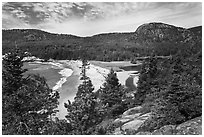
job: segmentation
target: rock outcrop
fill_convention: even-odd
[[[158,23],[152,22],[154,23],[150,23],[144,24],[138,27],[136,31],[137,40],[152,42],[161,42],[166,41],[181,42],[185,42],[190,40],[194,37],[193,33],[189,30],[179,27],[175,27],[175,26],[162,23]]]
[[[177,132],[175,133],[178,135],[201,135],[202,133],[202,116],[200,117],[198,117],[191,120],[185,122],[177,126],[176,129]]]
[[[116,135],[120,135],[127,134],[124,132],[128,131],[129,132],[133,131],[133,132],[137,130],[151,115],[151,113],[146,113],[142,112],[142,108],[141,106],[137,106],[137,107],[132,108],[124,112],[122,116],[114,121],[113,124],[118,125],[118,126],[115,130],[114,134]]]
[[[112,123],[112,124],[116,125],[115,127],[114,135],[126,135],[130,134],[143,135],[201,135],[202,133],[202,116],[192,119],[178,125],[166,125],[152,132],[147,132],[149,131],[143,132],[138,131],[139,127],[151,116],[151,112],[144,112],[142,107],[141,106],[137,106],[126,111],[122,114],[120,118],[115,119]]]
[[[157,130],[156,130],[153,132],[152,133],[148,132],[139,132],[135,135],[202,135],[202,116],[195,118],[178,125],[166,125]]]
[[[136,118],[135,118],[132,120],[126,123],[122,126],[122,130],[126,130],[133,131],[138,129],[151,115],[151,113],[147,113],[145,114],[140,116]]]

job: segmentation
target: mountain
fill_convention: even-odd
[[[100,60],[104,61],[119,60],[132,60],[136,57],[141,56],[146,56],[150,55],[154,51],[158,55],[165,55],[175,54],[178,50],[178,48],[182,47],[187,44],[191,43],[191,45],[200,45],[195,48],[200,50],[201,46],[201,40],[202,28],[201,26],[187,29],[166,24],[162,23],[148,23],[142,25],[137,28],[135,32],[125,33],[112,33],[100,34],[89,37],[80,37],[72,35],[62,34],[57,34],[49,33],[44,31],[33,29],[24,29],[2,30],[2,48],[3,54],[10,51],[13,47],[17,45],[21,50],[30,52],[34,55],[41,58],[47,59],[51,58],[56,59],[78,59],[84,57],[90,60]],[[197,39],[201,39],[198,42]]]
[[[184,42],[193,38],[194,34],[194,33],[187,29],[179,27],[177,27],[170,25],[162,23],[147,23],[149,24],[144,24],[137,28],[136,32],[135,32],[138,39],[139,40],[144,42],[146,39],[146,41],[157,42],[169,41],[170,42]]]

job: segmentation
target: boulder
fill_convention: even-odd
[[[202,116],[200,117],[198,117],[185,122],[177,126],[176,131],[177,129],[177,135],[202,135]]]
[[[137,106],[137,107],[132,108],[124,112],[122,116],[120,117],[122,118],[119,118],[115,119],[113,123],[116,124],[124,124],[135,119],[140,116],[141,116],[142,113],[139,113],[142,107],[141,106]]]
[[[199,117],[192,119],[176,126],[177,125],[166,125],[164,126],[159,129],[158,129],[153,132],[152,131],[152,135],[201,135],[202,133],[202,117]]]
[[[128,126],[128,124],[127,123],[129,123],[130,122],[131,123],[132,121],[136,121],[138,117],[139,118],[139,121],[143,121],[143,119],[142,118],[146,117],[146,115],[143,115],[143,117],[141,116],[142,113],[139,112],[141,111],[142,108],[141,106],[137,106],[137,107],[132,108],[124,112],[123,115],[121,117],[114,120],[113,122],[114,125],[116,125],[116,128],[114,132],[115,135],[120,135],[125,133],[122,133],[122,130],[124,132],[125,130],[122,129],[122,127],[125,125],[125,128],[124,129],[128,129],[129,130],[128,128],[126,128],[126,126]],[[126,123],[127,125],[125,125]],[[131,130],[131,129],[130,129]]]
[[[123,135],[123,131],[121,130],[119,129],[121,128],[116,128],[113,134],[114,135]]]
[[[153,133],[152,131],[152,135],[174,135],[176,131],[175,128],[177,126],[173,125],[166,125],[160,128],[161,129],[155,130]]]
[[[122,130],[125,130],[123,131],[128,130],[132,130],[136,131],[146,120],[150,117],[151,113],[147,113],[145,114],[140,116],[131,121],[126,123],[122,126]]]
[[[128,122],[132,120],[132,119],[123,118],[119,118],[115,120],[114,120],[113,124],[117,125],[118,124],[123,124]]]
[[[137,113],[135,114],[123,116],[122,115],[122,119],[134,119],[142,115],[142,113]]]
[[[139,132],[135,135],[151,135],[151,132]]]
[[[140,112],[142,108],[141,106],[139,106],[129,109],[123,113],[122,117],[129,115],[134,115],[132,114],[140,113]]]

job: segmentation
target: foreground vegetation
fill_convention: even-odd
[[[37,75],[31,75],[25,78],[23,74],[26,70],[22,69],[22,59],[24,56],[18,49],[5,55],[3,59],[2,92],[2,128],[3,134],[47,134],[51,135],[56,134],[61,135],[76,134],[74,135],[105,134],[112,134],[116,125],[112,124],[111,121],[119,117],[122,113],[130,108],[137,106],[142,106],[147,111],[152,113],[151,117],[137,130],[128,134],[134,134],[140,131],[152,131],[168,124],[176,125],[202,115],[202,43],[199,34],[195,37],[188,35],[186,41],[181,41],[180,36],[177,40],[173,39],[175,45],[171,45],[170,37],[166,42],[156,38],[151,41],[145,36],[141,35],[136,37],[150,44],[167,44],[165,51],[159,50],[164,55],[172,55],[167,58],[158,58],[158,51],[151,51],[150,57],[145,59],[141,68],[139,78],[137,89],[132,90],[122,86],[119,82],[116,74],[112,69],[107,76],[105,82],[98,91],[93,92],[94,89],[90,78],[86,76],[86,70],[89,64],[86,58],[81,59],[83,63],[81,75],[82,84],[80,84],[73,102],[68,101],[65,105],[67,112],[66,118],[62,121],[55,117],[59,94],[51,90],[47,85],[45,79]],[[134,96],[130,98],[129,93],[134,91]],[[142,34],[143,29],[139,28],[138,33]],[[168,36],[163,38],[167,40]]]
[[[2,110],[3,114],[2,119],[2,124],[3,134],[84,134],[111,134],[114,130],[114,125],[109,124],[105,126],[101,123],[108,120],[116,118],[129,108],[136,106],[143,106],[147,111],[151,111],[153,115],[140,127],[139,131],[152,131],[168,124],[179,124],[188,120],[202,115],[202,94],[201,85],[202,81],[201,72],[201,53],[199,52],[195,55],[189,55],[182,53],[177,54],[168,59],[159,60],[153,55],[144,62],[141,70],[137,89],[133,98],[127,97],[128,89],[120,85],[115,72],[111,70],[107,77],[105,82],[97,92],[93,92],[94,89],[91,80],[86,75],[86,71],[88,64],[87,60],[83,60],[81,79],[83,82],[79,86],[76,96],[73,102],[68,101],[68,102],[65,106],[67,110],[66,120],[60,120],[54,117],[58,103],[59,94],[49,89],[45,81],[45,79],[37,75],[31,75],[25,78],[24,79],[23,74],[26,70],[22,69],[22,54],[18,51],[6,55],[3,59],[3,69]]]

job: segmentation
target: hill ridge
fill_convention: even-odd
[[[90,60],[95,60],[108,61],[115,60],[113,61],[126,60],[134,60],[135,57],[145,56],[150,55],[152,51],[156,51],[158,55],[165,55],[174,54],[175,51],[168,51],[172,48],[173,50],[177,45],[181,45],[183,43],[195,43],[199,38],[201,42],[202,27],[198,26],[193,28],[189,28],[187,29],[166,24],[160,22],[160,23],[153,22],[144,24],[138,27],[135,32],[124,32],[104,33],[86,37],[79,37],[74,35],[66,34],[57,34],[35,29],[25,29],[3,30],[2,33],[2,48],[3,54],[10,51],[17,44],[20,49],[30,52],[34,55],[41,58],[50,59],[48,58],[57,59],[78,59],[84,57]],[[163,48],[167,48],[165,52],[158,48]]]

